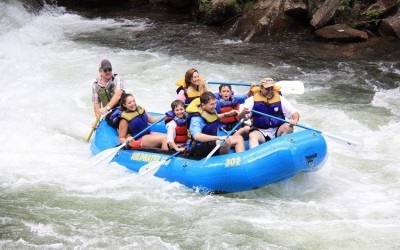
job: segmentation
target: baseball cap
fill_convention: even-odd
[[[272,87],[276,86],[274,84],[274,80],[271,78],[262,78],[260,82],[261,84],[261,86],[262,84],[264,88]]]
[[[103,59],[100,64],[100,69],[104,70],[107,69],[112,69],[112,66],[109,60],[105,59]]]

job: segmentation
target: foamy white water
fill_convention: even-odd
[[[390,62],[367,63],[363,62],[335,62],[337,67],[326,67],[315,62],[315,70],[283,61],[272,61],[267,65],[210,62],[191,58],[185,55],[172,55],[156,47],[140,50],[104,44],[97,35],[103,32],[114,34],[131,33],[146,34],[158,24],[148,19],[88,19],[76,14],[66,13],[63,9],[49,7],[37,15],[29,14],[19,3],[0,3],[0,102],[3,116],[0,122],[0,247],[6,249],[36,248],[45,249],[86,248],[183,249],[388,249],[400,249],[400,188],[399,179],[400,125],[399,70]],[[204,195],[185,188],[177,183],[169,183],[157,178],[142,180],[135,174],[116,164],[105,167],[91,167],[88,161],[91,155],[89,146],[85,141],[94,119],[91,100],[91,81],[96,77],[98,64],[104,57],[111,60],[115,73],[121,74],[127,82],[128,91],[135,94],[140,104],[151,111],[166,112],[175,96],[174,82],[190,67],[196,67],[205,78],[210,80],[253,81],[266,74],[279,77],[304,80],[307,92],[300,96],[287,96],[301,110],[301,123],[328,132],[355,136],[364,140],[364,146],[357,151],[348,150],[328,138],[329,158],[325,166],[317,172],[305,174],[255,191],[224,195]],[[379,74],[389,72],[393,77],[391,82],[379,79]],[[222,39],[214,42],[220,46],[233,44]],[[368,73],[371,66],[377,71],[374,75]],[[202,35],[202,31],[192,31],[191,35]],[[238,92],[247,90],[238,88]]]

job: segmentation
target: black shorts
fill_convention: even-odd
[[[249,133],[251,133],[251,132],[256,130],[260,132],[264,137],[265,138],[265,142],[267,142],[271,140],[271,138],[267,135],[268,136],[264,136],[264,135],[259,129],[255,127],[251,127]],[[275,136],[276,138],[276,133],[278,132],[275,132]]]
[[[216,141],[207,141],[209,142],[204,142],[199,145],[194,146],[191,150],[190,155],[191,156],[192,156],[195,158],[203,158],[207,156],[216,146]],[[212,155],[219,155],[219,150],[218,150]]]

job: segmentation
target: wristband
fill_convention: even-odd
[[[106,106],[107,111],[110,111],[110,107],[108,106]]]

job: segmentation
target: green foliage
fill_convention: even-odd
[[[231,6],[232,6],[232,10],[233,8],[237,13],[240,9],[240,8],[237,0],[230,0],[226,3]]]
[[[245,11],[249,10],[254,4],[254,1],[250,0],[248,1],[239,1],[240,5],[242,6],[242,10]]]
[[[358,0],[341,0],[341,5],[340,9],[343,11],[348,11],[352,9],[355,4],[356,4]]]
[[[365,13],[368,20],[372,21],[377,19],[382,13],[380,10],[376,9],[372,10],[370,10]]]
[[[199,0],[199,11],[207,13],[210,13],[212,10],[212,1],[210,0]]]

